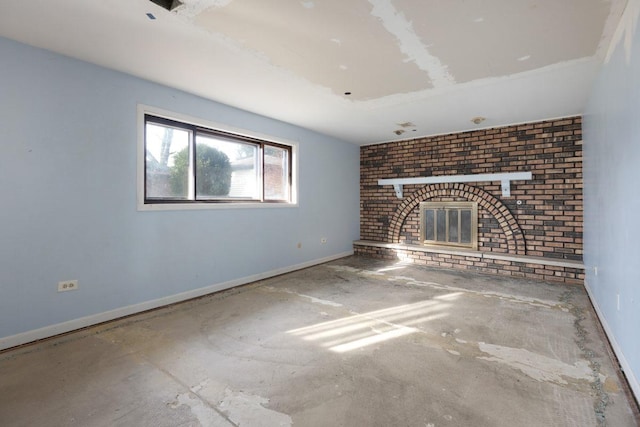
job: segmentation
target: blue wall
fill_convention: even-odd
[[[350,252],[359,232],[359,147],[307,130],[212,102],[186,93],[52,53],[0,38],[0,205],[0,339],[41,328],[230,281],[304,265]],[[274,208],[141,212],[136,207],[137,107],[139,103],[299,143],[299,207]],[[78,291],[57,293],[57,281],[79,279]],[[320,245],[320,237],[327,237],[327,244]]]
[[[631,45],[618,44],[609,62],[604,65],[594,86],[584,119],[585,243],[584,261],[587,268],[586,284],[601,318],[636,396],[640,396],[638,381],[640,373],[640,35],[636,29]]]

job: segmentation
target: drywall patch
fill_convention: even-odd
[[[175,9],[175,11],[177,14],[190,20],[192,20],[201,13],[208,9],[213,8],[217,8],[224,7],[230,4],[234,0],[181,0],[183,4]]]
[[[631,56],[633,39],[637,25],[638,19],[640,16],[640,0],[629,0],[614,34],[605,59],[605,63],[609,62],[613,54],[620,42],[624,39],[624,47],[627,64],[629,64],[631,60]]]
[[[419,68],[428,74],[434,88],[440,88],[450,86],[455,84],[455,79],[448,71],[446,66],[436,57],[430,54],[428,50],[414,30],[411,22],[407,20],[403,13],[397,11],[394,7],[390,0],[369,0],[373,7],[371,14],[379,19],[387,31],[396,37],[401,51],[407,58],[407,62],[414,62]]]

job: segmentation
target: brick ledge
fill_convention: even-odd
[[[539,257],[535,257],[523,255],[516,255],[496,253],[464,249],[444,248],[429,246],[390,243],[361,240],[353,241],[354,245],[369,247],[377,247],[389,249],[406,250],[429,253],[468,256],[483,259],[501,260],[520,263],[580,269],[584,270],[584,265],[581,261],[565,260],[561,260]]]

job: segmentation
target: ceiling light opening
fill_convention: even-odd
[[[164,8],[165,9],[170,11],[182,5],[183,4],[181,1],[177,0],[150,0],[150,1],[159,6]],[[156,19],[154,18],[149,18],[152,19]],[[149,14],[146,15],[149,16]]]
[[[344,92],[344,95],[349,96],[352,94],[350,91],[346,91],[348,92]]]

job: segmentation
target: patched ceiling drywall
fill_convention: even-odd
[[[46,0],[7,1],[0,17],[0,35],[171,86],[220,102],[360,144],[524,122],[581,113],[593,81],[626,4],[626,0],[485,0],[481,1],[443,0],[184,0],[170,11],[148,0],[59,0],[54,4]],[[477,124],[471,120],[477,117],[486,118]]]

